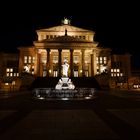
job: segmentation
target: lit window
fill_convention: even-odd
[[[104,57],[104,61],[107,60],[107,57]]]
[[[100,57],[100,60],[102,60],[102,57]]]
[[[123,76],[122,72],[121,74],[120,72],[120,76]]]
[[[102,64],[102,60],[100,60],[100,64]]]
[[[29,56],[28,64],[29,63],[31,63],[31,56]]]
[[[19,75],[19,73],[17,73],[17,78]]]
[[[116,72],[116,69],[114,69],[114,72]]]
[[[32,63],[35,63],[35,57],[32,57]]]
[[[106,62],[108,61],[104,60],[104,64],[108,63]]]
[[[96,61],[98,61],[98,57],[96,57]]]
[[[13,73],[10,73],[11,78],[13,75]]]
[[[117,77],[118,76],[121,74],[117,73]]]
[[[9,83],[5,83],[5,85],[9,85]]]
[[[116,77],[116,73],[114,73],[115,78]]]
[[[78,71],[74,71],[74,77],[78,77]]]
[[[24,56],[24,63],[27,63],[27,56]]]
[[[13,69],[11,67],[10,72],[13,72]]]
[[[9,73],[6,74],[8,78],[9,74]]]
[[[14,76],[16,76],[16,73],[14,73]]]
[[[111,77],[113,77],[113,73],[111,73]]]
[[[9,72],[9,68],[7,68],[6,71]]]
[[[120,72],[120,69],[117,69],[117,72]]]
[[[111,72],[113,72],[113,69],[111,69]]]

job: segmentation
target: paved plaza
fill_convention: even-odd
[[[58,100],[57,101],[51,100],[47,101],[39,100],[34,100],[29,92],[21,93],[23,94],[18,93],[2,98],[4,95],[0,94],[0,139],[5,140],[52,140],[95,140],[99,139],[101,140],[106,139],[104,140],[134,139],[139,139],[140,133],[140,120],[139,122],[140,114],[140,100],[139,91],[109,91],[101,91],[99,97],[92,100],[66,101],[62,101]]]

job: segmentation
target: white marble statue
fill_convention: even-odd
[[[67,62],[67,60],[64,60],[64,64],[62,66],[62,76],[64,77],[68,77],[68,73],[69,65]]]

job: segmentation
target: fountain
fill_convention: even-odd
[[[33,90],[35,98],[40,99],[48,99],[46,100],[52,99],[50,100],[54,99],[67,100],[73,99],[71,100],[75,99],[79,99],[77,100],[82,99],[82,100],[85,99],[91,99],[95,98],[95,88],[87,88],[83,87],[79,88],[75,87],[75,86],[72,81],[68,76],[68,74],[69,64],[68,64],[66,59],[65,58],[64,63],[62,66],[63,67],[62,70],[62,76],[58,81],[58,82],[55,86],[55,88],[36,88]]]

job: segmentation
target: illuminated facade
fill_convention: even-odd
[[[70,21],[68,19],[64,19],[62,25],[45,29],[37,30],[38,40],[34,42],[34,46],[28,47],[20,47],[19,72],[21,73],[26,65],[27,66],[29,67],[29,72],[34,75],[44,77],[48,76],[57,77],[62,75],[62,66],[64,59],[68,59],[67,60],[70,66],[68,74],[68,76],[75,77],[79,77],[83,76],[90,77],[104,72],[108,72],[110,71],[111,53],[110,55],[111,50],[108,48],[103,48],[98,46],[98,42],[94,42],[94,37],[95,33],[92,31],[80,28],[73,26],[70,25]]]
[[[62,77],[62,65],[66,59],[69,65],[68,76],[71,77],[93,77],[98,75],[107,74],[110,81],[110,85],[112,86],[117,83],[126,83],[127,79],[131,76],[131,71],[130,56],[129,54],[119,55],[111,55],[111,48],[105,48],[100,46],[99,43],[94,41],[95,32],[77,27],[71,25],[69,19],[63,19],[61,25],[44,29],[37,30],[38,40],[34,41],[33,46],[19,47],[19,54],[15,55],[16,63],[18,59],[18,63],[17,67],[10,65],[10,68],[8,65],[2,66],[4,61],[4,64],[11,57],[2,57],[0,65],[2,71],[0,76],[4,75],[6,77],[16,77],[20,76],[22,72],[26,72],[31,74],[37,77]],[[11,58],[15,58],[12,55]],[[105,83],[104,81],[101,82]]]

